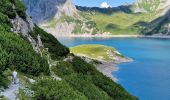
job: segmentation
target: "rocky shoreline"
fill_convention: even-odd
[[[78,56],[80,57],[86,61],[86,62],[91,63],[94,65],[95,65],[95,66],[97,70],[113,80],[113,81],[117,82],[119,80],[117,78],[112,75],[112,73],[118,71],[119,69],[120,68],[116,65],[122,63],[126,63],[133,62],[133,59],[126,57],[119,58],[114,61],[109,61],[111,62],[105,61],[101,61],[89,58],[89,57],[82,56]]]
[[[119,80],[117,78],[112,75],[112,73],[118,71],[119,69],[120,68],[116,65],[122,63],[126,63],[133,62],[133,59],[127,57],[123,57],[125,58],[122,58],[118,60],[111,62],[104,62],[106,61],[102,62],[101,63],[96,65],[96,69],[101,72],[108,77],[110,77],[113,81],[117,82]]]

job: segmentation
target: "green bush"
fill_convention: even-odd
[[[40,75],[41,73],[48,74],[49,74],[49,70],[47,60],[45,58],[41,58],[39,54],[35,53],[35,51],[33,50],[31,45],[26,41],[20,37],[12,33],[5,32],[1,32],[0,35],[0,58],[1,56],[0,63],[0,73],[2,73],[5,69],[10,68],[15,68],[20,71],[26,74],[28,74],[36,76]]]
[[[13,0],[16,2],[14,3],[16,7],[16,11],[18,15],[24,19],[26,18],[26,12],[25,14],[26,9],[24,5],[23,5],[21,0]]]
[[[115,24],[110,23],[108,24],[107,24],[105,28],[109,30],[111,29],[118,28],[119,28],[119,26]]]
[[[53,70],[55,73],[56,74],[61,77],[63,77],[67,75],[71,75],[71,74],[75,73],[73,69],[72,63],[71,65],[69,62],[59,62],[56,67],[53,68]]]
[[[6,15],[10,18],[12,19],[15,18],[16,15],[14,9],[13,10],[13,5],[12,0],[1,0],[0,5],[0,12]]]
[[[25,9],[26,11],[26,9],[20,0],[1,0],[0,5],[0,12],[6,15],[11,19],[14,19],[16,16],[16,11],[17,13],[20,17],[21,17],[25,19],[26,17]],[[15,5],[15,9],[14,7]]]
[[[49,78],[45,78],[47,79],[40,79],[36,84],[32,85],[32,88],[35,92],[35,99],[38,100],[87,100],[86,96],[85,96],[81,93],[77,91],[76,91],[72,88],[64,81],[56,81]]]
[[[7,79],[7,77],[0,74],[0,87],[3,86],[5,88],[7,88],[9,84],[10,81]]]
[[[106,92],[103,91],[94,85],[91,80],[91,76],[81,75],[83,74],[77,74],[79,75],[74,75],[68,76],[65,78],[66,80],[70,85],[71,86],[75,89],[76,89],[80,92],[84,94],[84,95],[88,97],[89,100],[112,100],[111,97],[108,96]]]
[[[85,61],[78,57],[76,57],[72,60],[71,64],[73,65],[73,69],[78,73],[85,74],[83,75],[88,75],[93,74],[94,70],[95,72],[95,67],[90,64],[85,62]]]
[[[137,100],[137,98],[131,95],[123,88],[118,84],[114,82],[109,78],[104,76],[103,74],[99,73],[98,73],[92,77],[93,83],[104,91],[115,100]]]
[[[12,26],[12,25],[7,15],[4,15],[4,14],[0,12],[0,30],[3,31],[10,31]]]

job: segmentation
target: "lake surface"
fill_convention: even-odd
[[[119,71],[112,73],[113,75],[117,77],[119,83],[128,91],[132,94],[140,98],[140,100],[170,100],[170,39],[157,39],[137,38],[104,38],[106,39],[100,38],[61,38],[63,39],[59,39],[62,43],[70,47],[82,44],[100,44],[114,47],[118,50],[123,54],[129,57],[134,59],[134,62],[130,63],[124,63],[119,65]]]

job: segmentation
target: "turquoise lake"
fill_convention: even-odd
[[[62,38],[58,39],[64,44],[69,47],[76,46],[82,44],[100,44],[114,47],[118,50],[123,54],[135,60],[133,61],[135,62],[119,64],[119,71],[112,73],[118,80],[118,84],[119,82],[127,91],[136,96],[141,100],[170,100],[170,39],[159,39],[139,38]]]

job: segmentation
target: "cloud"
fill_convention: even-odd
[[[102,2],[100,6],[102,8],[109,8],[111,6],[106,2]]]

